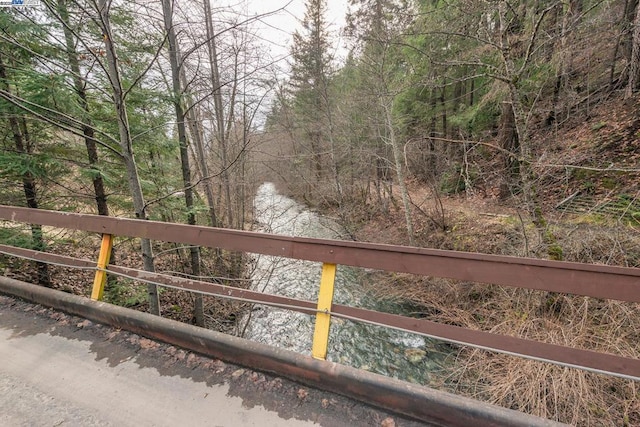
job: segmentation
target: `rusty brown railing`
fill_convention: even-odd
[[[356,242],[293,237],[206,227],[30,209],[6,206],[0,206],[0,219],[111,235],[148,238],[156,240],[321,262],[325,264],[346,265],[539,290],[640,303],[640,269],[533,259]],[[451,342],[631,379],[640,381],[640,360],[613,354],[603,353],[503,335],[353,307],[333,304],[330,309],[319,309],[317,303],[247,290],[206,282],[147,272],[119,266],[108,266],[105,271],[140,280],[226,298],[242,299],[262,304],[278,306],[313,315],[319,313],[408,331]],[[96,268],[96,262],[0,245],[0,252],[47,262],[53,262],[80,268]]]

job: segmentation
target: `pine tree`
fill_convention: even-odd
[[[32,122],[16,105],[16,98],[26,97],[36,101],[51,100],[51,92],[48,87],[38,88],[37,82],[47,81],[47,77],[38,73],[30,54],[26,51],[27,47],[37,49],[30,41],[42,35],[41,30],[26,19],[20,19],[17,14],[4,13],[0,15],[0,30],[6,35],[0,43],[0,101],[0,117],[8,125],[3,131],[5,141],[11,141],[11,145],[6,144],[0,155],[0,175],[20,181],[28,208],[36,209],[40,208],[41,184],[49,172],[50,166],[47,161],[47,157],[38,152],[41,146],[39,136],[45,133],[37,122]],[[46,246],[41,225],[31,224],[31,248],[40,251],[46,251]],[[45,286],[51,285],[47,263],[36,262],[38,283]],[[32,85],[21,91],[21,81],[31,81]],[[6,42],[3,40],[14,40],[24,43],[24,47],[17,48],[15,43]]]
[[[315,175],[315,180],[319,180],[324,176],[326,159],[324,154],[327,150],[326,143],[330,136],[328,126],[330,111],[330,103],[328,97],[328,83],[331,76],[331,63],[333,59],[331,54],[328,27],[325,17],[327,7],[326,0],[309,0],[306,4],[306,12],[302,22],[303,30],[294,32],[291,52],[293,60],[292,66],[291,83],[294,94],[294,105],[299,136],[308,144],[306,151],[310,158],[310,165]]]

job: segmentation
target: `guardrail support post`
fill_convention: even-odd
[[[107,274],[104,270],[109,263],[112,250],[113,236],[109,234],[103,234],[102,239],[101,247],[97,264],[98,269],[95,275],[91,297],[92,300],[98,301],[102,299],[104,291],[104,287],[106,282]]]
[[[334,286],[336,271],[336,264],[323,263],[323,267],[318,297],[318,303],[317,308],[319,311],[316,315],[316,319],[312,350],[312,357],[317,359],[324,360],[326,359],[328,344],[330,324],[330,314],[334,290]]]

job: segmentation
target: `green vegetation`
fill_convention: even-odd
[[[14,246],[22,248],[31,248],[31,237],[26,230],[22,229],[8,228],[2,227],[0,230],[0,242],[7,245]]]
[[[146,286],[136,284],[132,280],[126,279],[119,279],[119,280],[105,287],[104,301],[109,303],[126,307],[136,307],[147,302]]]
[[[137,2],[43,0],[42,10],[0,8],[0,204],[244,229],[252,227],[252,198],[262,181],[273,181],[286,193],[339,219],[353,237],[380,238],[381,230],[396,227],[387,243],[412,244],[442,248],[638,267],[640,263],[636,234],[640,226],[638,90],[640,86],[640,43],[638,2],[524,1],[351,0],[341,43],[348,45],[344,60],[328,19],[326,0],[309,0],[289,48],[289,64],[262,44],[260,17],[248,18],[233,8],[192,0]],[[619,304],[465,284],[400,280],[405,306],[431,313],[437,321],[548,340],[561,339],[599,350],[609,341],[636,358],[640,351],[635,331],[639,329],[635,308]],[[464,350],[442,386],[521,410],[577,424],[640,424],[636,391],[627,383],[570,374],[556,367],[535,372],[536,365]],[[184,275],[238,279],[247,275],[243,254],[169,247],[144,242],[117,242],[115,262]],[[170,291],[161,292],[123,279],[106,288],[108,301],[203,324],[216,303]],[[0,243],[92,257],[95,242],[70,246],[36,225],[25,229],[0,227]],[[45,285],[86,293],[86,288],[63,283],[65,274],[39,263],[29,277]],[[487,209],[487,218],[456,212],[460,206],[476,214]],[[9,260],[1,263],[13,272],[27,270]],[[220,312],[235,313],[240,309],[230,304]],[[374,223],[377,232],[365,233]]]

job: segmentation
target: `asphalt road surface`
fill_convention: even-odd
[[[0,426],[262,426],[401,426],[414,427],[422,424],[380,411],[341,396],[316,390],[282,379],[191,353],[178,348],[42,307],[0,295]]]

